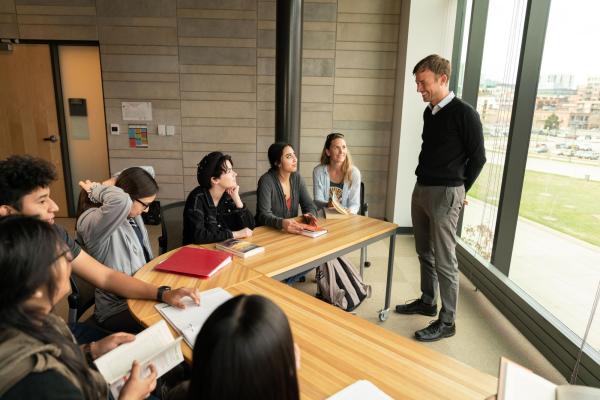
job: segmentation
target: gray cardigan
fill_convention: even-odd
[[[134,230],[128,221],[127,217],[132,207],[132,201],[128,194],[118,187],[112,186],[96,185],[91,190],[90,199],[102,204],[100,207],[86,210],[79,218],[76,225],[78,241],[92,257],[111,268],[131,276],[146,263],[143,250]],[[123,298],[96,288],[95,303],[95,315],[100,323],[109,317],[127,309],[127,304]],[[153,258],[151,247],[146,229],[141,216],[137,216],[135,220],[142,233],[144,245],[150,257]]]
[[[291,209],[287,210],[283,189],[279,181],[276,170],[271,169],[259,179],[257,191],[257,212],[256,219],[258,225],[264,225],[280,229],[282,229],[282,223],[283,219],[294,218],[298,216],[298,208],[299,204],[303,213],[311,213],[316,215],[316,208],[302,179],[299,173],[292,173],[290,177],[291,195]]]

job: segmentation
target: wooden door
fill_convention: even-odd
[[[50,186],[51,196],[61,209],[56,216],[67,217],[68,213],[59,133],[49,44],[16,44],[11,52],[0,52],[0,160],[15,154],[27,154],[45,159],[54,164],[59,178]]]

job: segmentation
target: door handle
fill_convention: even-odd
[[[54,143],[58,141],[58,140],[57,136],[53,135],[51,135],[45,138],[43,138],[44,141],[48,141]]]

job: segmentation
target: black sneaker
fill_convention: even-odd
[[[424,303],[421,299],[417,299],[413,301],[402,305],[396,305],[395,312],[402,314],[419,314],[427,316],[437,316],[437,305],[435,304],[431,305]]]
[[[455,323],[449,325],[443,322],[439,319],[431,322],[426,328],[419,330],[415,332],[415,336],[416,340],[424,342],[430,342],[439,340],[443,338],[454,336],[456,332],[456,327]]]

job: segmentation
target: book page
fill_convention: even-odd
[[[133,342],[122,344],[111,351],[96,359],[94,363],[106,381],[110,384],[120,381],[130,373],[132,361],[136,360],[143,364],[147,364],[151,362],[155,363],[159,376],[168,371],[183,360],[183,355],[181,352],[180,340],[173,339],[166,322],[162,320],[137,334]]]
[[[393,399],[369,381],[365,380],[359,380],[341,391],[328,398],[328,400],[361,400],[365,399],[374,400],[391,400]]]
[[[302,235],[314,238],[321,236],[327,233],[327,230],[323,230],[313,231],[304,229],[299,233]]]
[[[215,288],[200,293],[200,306],[196,305],[191,298],[187,297],[182,300],[187,308],[181,309],[165,304],[157,304],[155,307],[168,322],[181,334],[188,345],[193,348],[196,337],[204,323],[215,309],[228,300],[233,297],[230,293],[221,288]]]
[[[498,400],[529,400],[533,399],[540,400],[555,400],[556,394],[556,385],[527,369],[503,357],[501,360],[500,375],[498,385]]]
[[[172,341],[167,347],[166,347],[149,359],[141,362],[142,369],[141,376],[145,378],[150,374],[149,364],[153,364],[155,366],[157,373],[157,378],[159,378],[183,361],[183,355],[181,349],[181,344],[182,338],[180,337]],[[131,373],[128,371],[127,375],[123,376],[109,386],[112,394],[116,400],[119,396],[120,392],[127,381],[125,378]]]
[[[576,385],[559,385],[556,389],[556,400],[596,400],[600,399],[600,388],[591,387]]]

